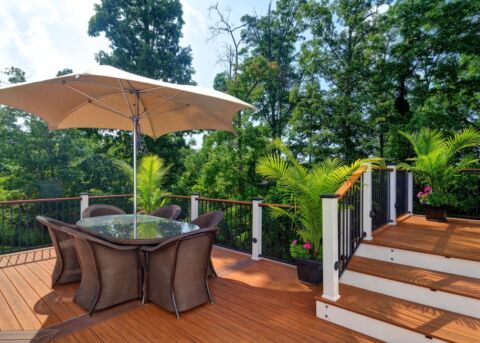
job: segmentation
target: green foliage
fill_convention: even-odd
[[[443,193],[433,192],[427,197],[426,203],[424,203],[433,207],[450,206],[455,206],[458,204],[458,200],[454,194],[447,193]]]
[[[379,159],[370,159],[358,160],[348,165],[337,159],[328,159],[315,165],[308,169],[299,163],[289,149],[277,139],[274,143],[281,153],[274,153],[263,157],[258,160],[256,169],[258,174],[270,180],[276,181],[289,202],[295,205],[297,209],[293,213],[277,207],[270,208],[279,215],[286,215],[298,223],[299,233],[303,240],[309,242],[313,245],[312,256],[315,260],[321,251],[322,229],[322,202],[321,195],[335,193],[338,189],[362,163],[368,162],[381,163]]]
[[[156,209],[165,205],[168,200],[165,196],[168,194],[161,187],[166,175],[167,175],[171,166],[165,166],[164,160],[155,155],[145,155],[139,162],[137,170],[137,205],[141,211],[148,213],[152,212]],[[122,161],[115,161],[115,165],[127,176],[132,184],[134,175],[132,166]]]
[[[291,243],[290,248],[290,254],[292,258],[308,259],[312,259],[312,257],[311,248],[305,247],[305,245],[299,244],[299,242],[295,240]],[[321,251],[320,251],[316,258],[316,260],[321,261],[322,258]],[[303,243],[306,244],[310,244],[307,242]]]
[[[183,13],[180,1],[176,0],[157,0],[133,1],[103,0],[98,4],[94,5],[95,15],[90,18],[88,31],[89,35],[95,37],[103,33],[110,42],[111,52],[100,51],[96,57],[98,62],[118,67],[124,70],[145,76],[166,81],[181,83],[191,83],[191,77],[194,71],[190,64],[192,60],[190,47],[180,47],[179,42],[182,35],[181,31],[184,23],[182,17]]]
[[[444,194],[448,193],[455,181],[456,177],[462,169],[468,168],[473,164],[477,163],[478,159],[468,156],[460,156],[461,152],[468,148],[478,147],[480,144],[480,132],[474,129],[466,129],[453,135],[452,137],[446,137],[445,134],[437,130],[422,129],[419,133],[410,133],[400,132],[410,143],[416,155],[412,160],[412,164],[403,163],[398,166],[400,168],[412,171],[415,175],[417,179],[426,185],[431,186],[433,193]]]

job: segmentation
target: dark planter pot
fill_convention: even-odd
[[[446,208],[445,206],[439,207],[434,207],[427,205],[425,205],[425,209],[426,219],[432,221],[439,221],[446,222],[447,220],[447,213]]]
[[[323,280],[323,266],[322,262],[310,260],[300,259],[294,259],[297,267],[297,275],[299,280],[306,283],[313,284],[320,284]]]

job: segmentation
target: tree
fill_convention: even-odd
[[[325,140],[319,144],[329,143],[333,153],[342,157],[347,161],[351,161],[372,153],[369,142],[371,141],[371,129],[366,120],[368,116],[364,109],[366,101],[365,92],[368,80],[371,61],[370,57],[371,43],[370,38],[378,31],[379,7],[390,1],[377,1],[367,0],[345,1],[341,0],[329,1],[308,1],[303,7],[303,14],[312,34],[312,38],[302,46],[301,66],[307,75],[313,75],[320,79],[320,84],[324,83],[327,89],[324,98],[327,116],[325,125],[331,133],[329,141]]]
[[[370,85],[377,85],[377,91],[372,94],[371,99],[382,99],[384,116],[377,109],[376,118],[384,117],[386,125],[383,125],[382,132],[386,137],[386,156],[394,160],[402,160],[411,154],[410,146],[397,131],[402,130],[412,131],[420,127],[435,128],[452,132],[473,126],[478,128],[478,101],[473,100],[480,94],[479,70],[478,65],[480,50],[477,43],[480,24],[477,19],[480,11],[480,3],[474,0],[456,1],[409,1],[405,0],[396,2],[390,8],[382,25],[384,45],[382,51],[382,58],[377,60],[375,79]]]
[[[190,47],[181,47],[179,43],[183,24],[181,3],[177,0],[143,0],[139,1],[115,0],[103,0],[98,4],[94,5],[95,15],[90,18],[88,32],[90,36],[99,36],[102,32],[110,42],[111,52],[101,51],[96,55],[97,61],[102,64],[112,65],[133,73],[156,79],[184,84],[191,83],[191,77],[194,71],[191,65],[192,60]]]

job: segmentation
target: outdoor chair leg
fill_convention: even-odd
[[[214,304],[213,296],[212,295],[208,285],[208,276],[205,280],[206,292],[207,290],[208,297],[210,301],[211,304]]]
[[[175,298],[175,295],[173,289],[171,292],[171,296],[172,302],[176,315],[177,319],[180,319],[180,315],[178,310]]]

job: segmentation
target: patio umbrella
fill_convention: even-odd
[[[140,132],[154,138],[173,132],[200,129],[213,129],[233,132],[232,121],[236,113],[242,109],[252,106],[234,97],[214,90],[188,85],[179,85],[156,80],[129,73],[110,66],[103,65],[92,68],[83,73],[75,73],[41,81],[22,83],[0,88],[0,103],[35,114],[47,122],[50,130],[73,128],[90,128],[115,129],[133,131],[133,148],[135,233],[136,231],[136,180],[138,137]]]

